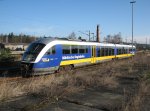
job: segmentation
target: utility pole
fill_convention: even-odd
[[[93,42],[94,40],[94,33],[90,33],[93,34]]]
[[[91,34],[89,29],[89,42],[90,40],[90,34]]]
[[[133,4],[137,2],[133,0],[134,1],[129,2],[132,4],[132,52],[133,50]]]
[[[99,25],[97,25],[96,35],[97,33],[96,38],[97,36],[96,41],[99,42],[100,42],[100,36],[99,29]]]
[[[91,38],[89,37],[91,37],[91,33],[89,29],[88,34],[81,31],[79,31],[79,32],[88,36],[89,38],[89,42]],[[86,30],[86,32],[87,32],[87,31]]]

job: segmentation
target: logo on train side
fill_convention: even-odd
[[[62,56],[63,61],[64,60],[73,59],[78,59],[85,58],[85,56],[83,55],[79,55],[77,56]]]
[[[49,58],[42,58],[42,61],[45,62],[49,62],[50,61]]]

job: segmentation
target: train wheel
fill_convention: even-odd
[[[63,74],[65,71],[65,70],[63,66],[60,66],[58,70],[59,73]]]

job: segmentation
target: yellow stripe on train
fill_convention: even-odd
[[[130,57],[134,55],[132,54],[121,54],[123,55],[109,56],[99,57],[87,58],[83,59],[69,60],[61,61],[60,65],[62,66],[65,65],[76,64],[89,62],[94,63],[96,63],[96,61],[101,61],[115,58],[118,57],[116,58]]]
[[[72,60],[68,60],[62,61],[60,65],[66,65],[75,64],[87,62],[91,62],[91,59],[93,58],[85,58],[87,59],[82,59]]]

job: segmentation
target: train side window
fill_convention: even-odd
[[[127,53],[129,53],[129,49],[127,49]]]
[[[110,49],[112,50],[112,55],[114,55],[114,48]]]
[[[109,48],[107,48],[108,52],[108,56],[111,54],[109,50]]]
[[[122,49],[119,49],[119,54],[122,54]]]
[[[100,57],[100,48],[98,46],[97,51],[97,57]]]
[[[102,48],[100,48],[100,56],[102,56]]]
[[[120,53],[120,49],[117,49],[117,55],[121,54]]]
[[[48,50],[46,53],[46,55],[52,55],[56,53],[55,46],[54,46],[49,49]]]
[[[71,48],[72,54],[78,54],[78,46],[76,45],[72,45]]]
[[[122,49],[124,50],[124,54],[126,54],[126,49]]]
[[[113,55],[112,54],[112,51],[110,47],[109,49],[109,56]]]
[[[120,47],[119,52],[119,54],[122,54],[122,49]]]
[[[127,49],[125,49],[125,54],[127,54]]]
[[[131,52],[135,50],[133,49],[132,51],[132,48],[129,49],[130,53],[133,53]]]
[[[119,50],[117,48],[116,51],[116,55],[118,55]]]
[[[88,47],[90,46],[86,46],[86,53],[88,53]]]
[[[124,49],[124,54],[126,54],[126,49],[124,47],[123,51]]]
[[[68,45],[63,45],[62,48],[63,54],[71,54],[70,46]]]
[[[123,49],[121,47],[121,54],[123,54]]]
[[[128,49],[125,49],[125,53],[127,54],[128,53]]]
[[[86,46],[84,46],[80,45],[79,48],[79,53],[86,53]]]
[[[105,56],[105,48],[101,48],[101,53],[102,51],[101,56]]]
[[[108,56],[108,48],[105,48],[105,56]]]
[[[123,49],[121,47],[121,54],[123,54]]]
[[[118,49],[118,56],[120,53],[120,49]]]

